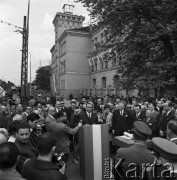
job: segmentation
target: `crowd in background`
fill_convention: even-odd
[[[41,92],[36,94],[30,98],[26,106],[22,106],[19,96],[2,98],[0,104],[0,174],[5,179],[16,179],[23,178],[31,180],[39,179],[36,177],[41,177],[45,180],[51,176],[55,179],[67,179],[65,173],[68,160],[71,151],[74,151],[73,156],[73,163],[78,163],[80,159],[79,154],[79,131],[81,127],[87,124],[109,124],[110,132],[113,136],[122,136],[125,132],[132,133],[134,128],[134,122],[139,121],[143,122],[149,127],[152,132],[147,138],[151,139],[155,137],[160,137],[168,140],[177,143],[177,100],[173,97],[168,99],[160,98],[159,99],[144,97],[122,97],[110,96],[108,95],[104,97],[86,97],[81,95],[77,102],[71,94],[69,106],[65,106],[65,101],[62,96],[57,96],[55,97],[49,94],[45,94]],[[17,169],[15,176],[11,171],[4,171],[4,169],[11,169]]]

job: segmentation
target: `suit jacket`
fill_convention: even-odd
[[[155,111],[156,111],[160,113],[161,114],[162,114],[163,108],[164,107],[157,108],[156,106]]]
[[[82,124],[84,125],[87,124],[93,125],[94,124],[98,124],[98,118],[97,114],[92,112],[91,115],[91,119],[89,116],[88,118],[87,112],[85,112],[81,113]]]
[[[48,132],[49,130],[49,126],[51,123],[56,121],[56,119],[51,117],[52,116],[48,115],[45,120],[45,127]]]
[[[124,110],[123,115],[121,115],[119,110],[115,110],[113,113],[112,120],[112,129],[115,130],[115,135],[119,135],[117,136],[123,135],[124,132],[130,130],[131,130],[132,126],[131,128],[132,125],[131,124],[130,112],[125,109]]]
[[[153,164],[154,160],[154,157],[150,150],[147,149],[145,145],[135,144],[133,144],[133,145],[127,148],[122,148],[118,149],[117,154],[115,158],[115,165],[121,158],[122,162],[123,163],[119,163],[120,165],[119,169],[118,170],[123,177],[121,178],[116,174],[115,175],[117,178],[114,179],[122,179],[124,178],[124,176],[128,170],[133,169],[132,166],[128,166],[131,164],[129,163],[135,163],[137,167],[141,169],[143,163],[147,164],[148,163]],[[140,174],[142,173],[140,172],[139,172]],[[129,179],[128,177],[127,179]],[[116,170],[115,172],[116,173]]]
[[[161,119],[159,124],[160,128],[160,130],[166,133],[167,127],[167,123],[171,120],[175,119],[174,112],[175,114],[175,110],[173,108],[167,116],[167,113],[164,114]]]
[[[136,121],[144,121],[142,120],[146,118],[146,116],[145,111],[140,112],[140,113],[137,117],[136,114],[135,110],[132,110],[131,113],[131,118],[132,124]]]
[[[160,113],[157,111],[155,110],[153,111],[151,116],[159,123],[160,119]]]
[[[159,135],[158,123],[157,120],[152,117],[150,117],[150,119],[145,118],[143,121],[149,126],[152,131],[152,133],[150,137],[151,138],[160,136]]]
[[[61,152],[69,153],[70,151],[70,144],[69,135],[73,135],[77,133],[80,128],[81,127],[77,126],[74,128],[73,129],[71,128],[67,125],[62,122],[51,122],[49,126],[49,132],[53,132],[56,136],[57,139],[56,150],[57,153],[63,153]]]
[[[74,111],[71,106],[67,108],[66,111],[68,121],[70,122],[71,115],[75,112]]]

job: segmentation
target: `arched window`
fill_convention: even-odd
[[[96,79],[94,77],[92,80],[92,88],[96,88]]]
[[[100,61],[100,70],[103,70],[103,61]]]
[[[106,77],[102,77],[102,87],[105,88],[106,88]]]
[[[115,75],[113,79],[113,85],[115,89],[119,84],[120,82],[120,78],[119,75]]]

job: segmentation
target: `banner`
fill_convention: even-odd
[[[105,159],[109,158],[109,126],[108,124],[104,124],[102,125],[86,125],[82,127],[79,133],[79,137],[80,157],[80,167],[81,175],[83,178],[83,180],[102,180],[104,179],[105,169]]]

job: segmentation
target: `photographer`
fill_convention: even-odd
[[[49,132],[40,135],[38,141],[38,145],[39,157],[38,155],[37,159],[30,159],[26,160],[23,167],[23,171],[22,173],[23,177],[27,179],[28,180],[36,180],[40,179],[47,180],[65,180],[68,178],[64,175],[65,171],[66,165],[65,163],[61,169],[60,169],[58,165],[53,163],[52,161],[52,157],[54,156],[56,145],[56,138],[54,134]]]

